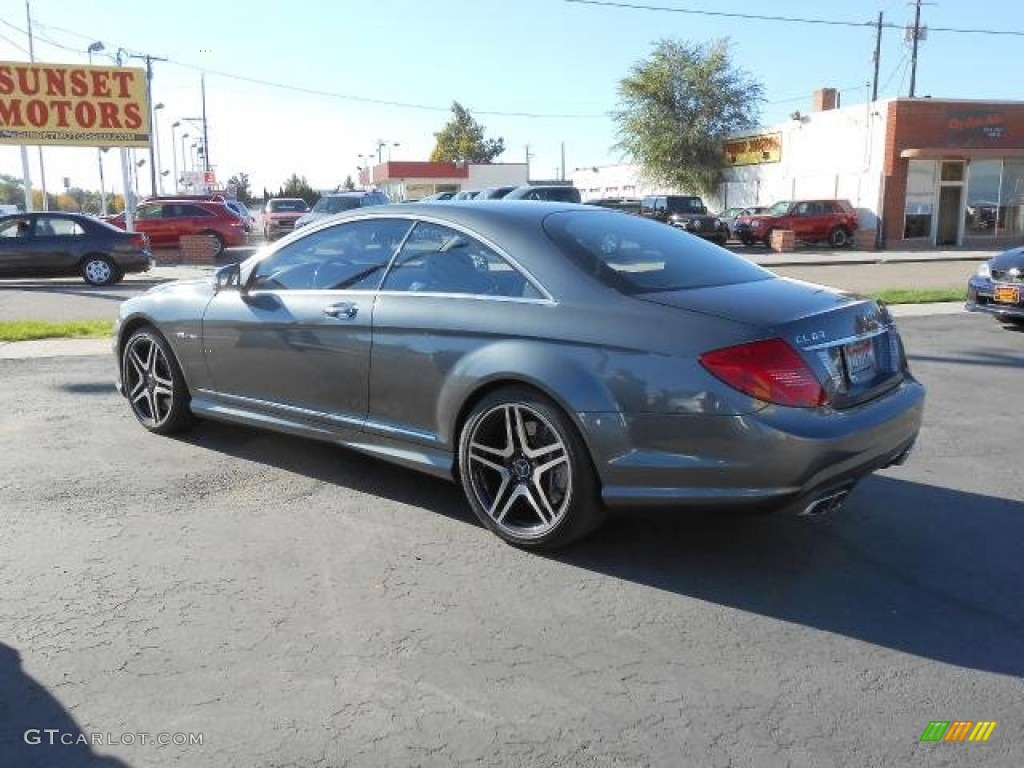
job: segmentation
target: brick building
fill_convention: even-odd
[[[723,205],[767,205],[777,200],[816,197],[848,198],[859,211],[862,228],[875,228],[883,245],[896,248],[968,246],[1024,242],[1024,102],[901,98],[840,108],[835,89],[817,91],[810,114],[793,113],[790,121],[755,136],[740,137],[726,145],[727,168],[722,189]],[[756,151],[760,146],[777,147],[777,151]]]

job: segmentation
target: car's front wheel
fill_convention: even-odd
[[[499,389],[485,397],[475,406],[467,419],[460,435],[459,458],[460,480],[470,505],[483,524],[505,541],[524,548],[550,549],[568,544],[597,528],[607,514],[600,498],[596,476],[587,450],[574,426],[557,406],[533,390],[519,387]]]
[[[123,277],[107,256],[92,255],[86,257],[81,264],[81,273],[83,278],[88,284],[96,286],[104,286],[114,284]]]
[[[850,233],[842,227],[835,227],[830,232],[828,236],[828,244],[834,248],[840,248],[848,246],[852,240]]]
[[[189,395],[184,377],[171,349],[164,338],[154,328],[144,327],[133,332],[125,344],[122,356],[122,385],[134,415],[146,429],[159,434],[169,434],[187,429],[194,423],[194,417],[189,409]]]

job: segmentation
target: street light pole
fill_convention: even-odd
[[[158,180],[159,190],[159,194],[163,194],[163,184],[162,175],[160,169],[160,150],[157,112],[165,108],[163,102],[156,104],[153,108],[153,142],[155,145],[155,161],[156,165],[155,174]],[[152,193],[157,194],[156,188]]]
[[[177,193],[178,189],[179,181],[177,162],[177,146],[176,129],[181,125],[181,121],[176,121],[171,125],[172,135],[172,163],[174,183],[173,193]]]
[[[103,162],[103,149],[97,146],[97,155],[101,196],[101,209],[102,215],[106,216],[108,212],[105,190],[105,184]],[[104,44],[99,40],[90,44],[87,50],[89,65],[92,66],[92,54],[102,52],[105,48]]]

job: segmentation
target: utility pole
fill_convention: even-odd
[[[879,11],[876,29],[876,43],[873,58],[874,67],[871,98],[872,102],[877,101],[879,75],[881,42],[883,19],[883,13]]]
[[[565,144],[563,140],[560,147],[561,151],[560,176],[559,181],[565,181]]]
[[[920,35],[920,20],[921,0],[915,0],[915,17],[913,29],[912,46],[911,73],[909,95],[912,99],[915,95],[916,75],[917,61],[918,43]]]
[[[206,109],[205,82],[205,71],[201,75],[202,120],[203,130],[203,145],[204,171],[209,172],[210,166],[208,144],[208,127]]]
[[[150,123],[149,142],[149,157],[151,173],[151,193],[154,197],[158,194],[157,187],[157,171],[155,155],[154,135],[155,115],[152,105],[152,83],[153,75],[152,64],[153,60],[167,62],[166,58],[155,57],[148,54],[129,54],[129,58],[145,59],[146,63],[147,81],[147,108],[149,112]]]
[[[43,157],[43,148],[41,144],[37,146],[39,160],[40,174],[40,180],[42,196],[42,211],[48,211],[48,198]],[[30,61],[33,65],[35,63],[31,13],[30,9],[29,0],[25,0],[26,9],[27,27]],[[31,199],[31,191],[28,187],[28,177],[26,172],[26,194],[29,200]],[[26,208],[27,212],[33,209],[30,203]],[[25,167],[27,170],[27,163]]]

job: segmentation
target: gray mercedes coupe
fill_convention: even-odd
[[[898,331],[885,307],[872,300],[826,287],[785,279],[713,244],[657,222],[591,206],[500,200],[362,208],[303,229],[210,277],[160,285],[122,304],[116,338],[119,386],[140,424],[161,435],[184,430],[198,417],[250,425],[326,441],[461,483],[472,510],[489,529],[509,543],[534,549],[561,546],[597,528],[609,509],[668,507],[792,508],[810,513],[837,508],[860,477],[905,460],[920,429],[925,390],[910,374]]]

